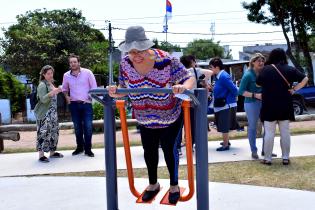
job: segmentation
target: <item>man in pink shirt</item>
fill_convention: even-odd
[[[71,113],[72,120],[74,125],[77,146],[76,150],[71,155],[78,155],[84,151],[86,155],[90,157],[94,157],[94,153],[91,151],[92,145],[92,124],[93,116],[92,101],[88,94],[89,90],[97,87],[96,81],[94,76],[91,70],[84,68],[80,68],[80,61],[79,56],[72,54],[69,57],[70,70],[64,74],[63,79],[62,90],[64,94]]]

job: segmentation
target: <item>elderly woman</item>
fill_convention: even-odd
[[[257,159],[259,158],[257,153],[256,140],[256,131],[257,125],[259,118],[261,106],[261,87],[256,85],[256,79],[258,75],[264,66],[265,59],[263,55],[259,53],[255,53],[250,60],[250,67],[244,74],[241,81],[239,89],[239,95],[245,96],[244,106],[248,121],[248,128],[247,132],[251,151],[252,158]]]
[[[289,120],[294,120],[294,112],[292,100],[292,94],[307,84],[308,78],[303,73],[299,72],[296,68],[289,66],[287,60],[285,52],[283,49],[278,48],[271,51],[267,64],[257,78],[256,83],[262,87],[262,98],[261,119],[264,124],[265,131],[264,142],[264,151],[265,155],[262,164],[271,165],[272,157],[272,153],[276,128],[277,123],[279,126],[283,165],[287,165],[290,164],[289,156],[290,150],[290,137]],[[299,82],[296,86],[292,88],[293,82]]]
[[[153,88],[167,88],[172,87],[173,94],[157,94],[151,93],[129,94],[136,119],[140,125],[140,129],[141,139],[144,151],[144,157],[147,167],[149,178],[149,185],[146,189],[141,200],[148,202],[153,199],[160,189],[160,185],[157,181],[157,171],[159,155],[158,150],[160,144],[164,153],[164,157],[168,168],[170,177],[169,202],[174,205],[179,199],[180,193],[178,185],[178,164],[179,158],[176,146],[176,138],[181,128],[182,123],[181,100],[175,97],[174,94],[181,93],[186,89],[194,88],[195,80],[188,72],[182,64],[175,58],[170,57],[168,53],[160,50],[150,48],[155,44],[147,38],[143,27],[139,26],[128,27],[125,36],[125,40],[117,47],[123,52],[127,52],[127,54],[120,63],[119,88],[142,88],[146,87]],[[115,93],[117,87],[111,86],[108,88],[110,97],[123,97],[124,95]]]
[[[39,161],[46,163],[50,161],[44,154],[44,152],[50,152],[50,158],[61,158],[64,156],[60,153],[56,152],[59,135],[59,131],[57,109],[57,94],[61,92],[61,88],[56,88],[53,82],[54,69],[51,65],[46,65],[41,69],[40,74],[40,82],[37,88],[37,96],[39,100],[34,109],[35,114],[37,122],[37,141],[36,148],[39,153]]]
[[[229,150],[229,131],[237,129],[236,114],[237,103],[236,100],[238,91],[232,80],[230,76],[224,69],[223,63],[220,58],[214,58],[209,61],[209,66],[215,76],[215,84],[213,90],[213,94],[214,100],[213,104],[215,115],[215,120],[217,128],[217,131],[222,133],[223,142],[221,147],[217,148],[217,151],[224,151]]]

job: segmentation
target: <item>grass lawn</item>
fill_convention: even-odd
[[[295,189],[302,190],[315,191],[315,156],[309,156],[307,157],[301,157],[291,158],[291,165],[287,166],[282,165],[281,159],[277,159],[273,160],[273,164],[270,166],[260,164],[259,161],[244,161],[209,164],[209,181],[218,182],[240,184],[275,187]],[[95,171],[93,172],[65,173],[61,174],[49,174],[56,176],[96,176],[100,177],[104,176],[104,171]],[[146,169],[134,169],[134,174],[135,178],[146,178],[147,174]],[[168,179],[168,172],[166,167],[159,167],[159,178]],[[186,172],[186,166],[180,166],[179,171],[179,179],[187,179]],[[127,170],[118,170],[118,177],[127,177]]]

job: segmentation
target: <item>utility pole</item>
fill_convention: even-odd
[[[214,40],[215,32],[215,21],[212,21],[211,24],[210,31],[212,36],[211,37],[212,40]]]
[[[111,22],[110,21],[106,21],[104,22],[108,22],[109,38],[109,72],[108,85],[110,85],[114,84],[113,77],[113,72],[112,59],[113,49],[112,32]]]

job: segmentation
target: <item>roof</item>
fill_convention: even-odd
[[[249,60],[222,60],[224,65],[231,65],[244,64],[248,64],[249,62]],[[197,62],[197,65],[200,66],[209,66],[209,61],[201,61]]]

